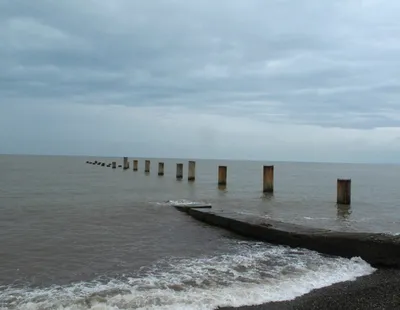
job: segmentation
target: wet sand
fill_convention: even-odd
[[[390,269],[379,269],[371,275],[358,278],[357,280],[338,283],[328,287],[314,290],[307,294],[290,301],[275,302],[254,306],[246,306],[237,308],[229,307],[220,308],[218,309],[231,310],[235,309],[246,310],[287,310],[297,309],[301,310],[324,309],[358,309],[362,310],[373,309],[400,309],[400,270]]]

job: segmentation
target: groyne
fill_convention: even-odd
[[[351,179],[337,179],[337,205],[351,205]],[[274,191],[274,165],[264,165],[262,168],[262,190],[265,195],[273,195]],[[218,171],[217,176],[217,181],[218,189],[223,191],[227,188],[228,166],[217,166]],[[194,182],[196,179],[196,161],[190,160],[189,159],[187,169],[188,173],[187,182]],[[176,163],[176,180],[183,180],[183,175],[184,163]],[[129,169],[129,161],[128,157],[123,157],[123,165],[118,165],[118,169],[122,167],[124,171]],[[164,162],[158,162],[158,176],[164,176],[164,169],[165,167]],[[145,160],[144,171],[146,175],[150,174],[151,160]],[[133,161],[133,171],[139,171],[139,162],[137,159]],[[117,162],[114,161],[106,166],[116,169]],[[96,161],[92,165],[96,164],[104,166],[106,164]],[[86,161],[87,164],[92,164],[92,161]]]
[[[284,245],[292,247],[310,249],[325,254],[349,258],[356,257],[360,257],[375,267],[400,268],[400,237],[390,235],[374,233],[352,232],[341,232],[323,229],[318,229],[266,219],[259,217],[250,215],[246,215],[228,211],[216,211],[209,209],[192,208],[189,206],[174,206],[178,210],[186,213],[195,219],[217,227],[223,228],[243,236],[273,244]]]

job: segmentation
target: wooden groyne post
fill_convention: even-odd
[[[351,203],[351,179],[337,179],[337,204],[348,205],[352,204]]]
[[[133,160],[133,171],[138,171],[138,160]]]
[[[112,169],[116,169],[117,168],[117,164],[114,160],[112,163]]]
[[[158,176],[164,176],[164,162],[159,162],[158,167]]]
[[[129,164],[128,157],[124,157],[123,160],[123,169],[125,170],[129,169]]]
[[[274,166],[273,166],[269,165],[271,166],[263,166],[263,192],[266,193],[273,193],[274,189]]]
[[[195,168],[196,162],[194,161],[189,161],[188,168],[188,181],[195,181]]]
[[[218,185],[221,186],[226,186],[227,182],[227,166],[219,166],[218,169]]]
[[[177,163],[176,168],[176,179],[181,180],[183,177],[183,164],[181,163]]]
[[[146,160],[145,163],[145,173],[150,173],[150,160]]]

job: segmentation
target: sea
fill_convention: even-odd
[[[168,159],[146,158],[151,160],[151,170],[149,174],[144,173],[145,158],[139,158],[139,171],[132,171],[134,157],[129,157],[130,169],[126,170],[87,164],[86,160],[122,164],[122,158],[42,156],[20,156],[2,155],[0,159],[0,309],[41,310],[128,309],[214,309],[224,306],[238,307],[293,299],[313,290],[373,273],[375,269],[358,257],[348,259],[324,255],[304,249],[272,245],[243,238],[224,230],[201,223],[174,209],[174,205],[210,203],[215,210],[229,210],[281,221],[342,231],[361,231],[400,234],[400,166],[386,165],[305,163],[204,160],[196,159],[196,181],[187,182],[188,159]],[[352,204],[348,207],[336,205],[336,178],[352,178]],[[272,195],[262,194],[262,165],[274,165],[275,189]],[[226,189],[217,186],[217,171],[219,164],[228,166],[228,176]],[[176,163],[184,163],[184,179],[175,180]],[[165,175],[159,177],[157,173],[158,162],[165,162]]]

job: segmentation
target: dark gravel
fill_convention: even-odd
[[[388,269],[380,269],[371,275],[358,278],[356,281],[349,281],[335,284],[325,288],[314,290],[307,294],[290,301],[279,302],[275,302],[254,306],[247,306],[236,308],[229,307],[219,308],[226,310],[230,309],[251,310],[276,310],[297,309],[301,310],[324,309],[358,309],[362,310],[375,309],[400,309],[400,270]]]

